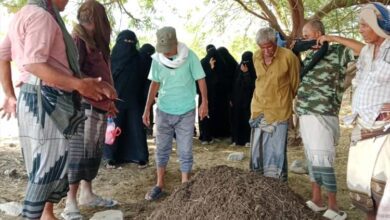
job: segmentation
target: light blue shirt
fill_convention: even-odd
[[[162,111],[169,114],[177,115],[181,115],[188,112],[196,107],[195,97],[196,95],[196,81],[205,77],[205,74],[198,57],[196,55],[192,50],[190,50],[186,61],[179,67],[175,69],[168,68],[158,61],[153,59],[148,78],[153,81],[159,83],[160,87],[158,92],[157,107]]]

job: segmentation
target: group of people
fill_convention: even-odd
[[[199,126],[200,134],[199,138],[202,144],[210,144],[222,138],[231,138],[231,146],[239,145],[242,146],[249,145],[250,135],[250,128],[248,122],[250,115],[250,104],[255,85],[256,75],[254,68],[252,59],[253,53],[249,51],[243,53],[241,62],[238,64],[234,58],[224,46],[217,49],[213,44],[206,47],[206,55],[201,61],[202,66],[206,76],[206,82],[208,94],[208,98],[209,114],[207,118],[199,121]],[[200,95],[198,103],[202,104],[202,99]]]
[[[134,162],[144,167],[149,161],[145,127],[151,127],[153,106],[156,101],[156,164],[157,182],[145,196],[145,200],[157,200],[163,193],[165,172],[172,149],[173,137],[177,140],[182,184],[189,181],[193,163],[193,142],[196,107],[195,96],[199,93],[200,140],[207,144],[218,138],[231,136],[233,144],[242,145],[250,143],[250,169],[265,176],[287,181],[287,139],[288,121],[294,112],[299,116],[301,134],[309,167],[312,196],[306,203],[309,208],[329,219],[347,219],[347,214],[339,209],[336,198],[337,188],[334,164],[340,127],[338,116],[345,87],[344,81],[347,64],[358,56],[356,77],[353,81],[352,115],[346,122],[356,124],[352,135],[348,163],[347,182],[353,204],[367,212],[368,219],[384,216],[377,213],[390,171],[390,140],[389,136],[390,104],[390,52],[390,11],[380,3],[370,3],[363,7],[359,16],[359,30],[366,44],[350,39],[326,34],[324,24],[318,20],[308,21],[303,28],[303,40],[295,41],[290,49],[278,46],[278,35],[273,28],[261,28],[256,35],[257,51],[244,53],[239,65],[226,49],[208,45],[206,58],[199,60],[196,54],[176,37],[176,30],[172,27],[164,27],[158,30],[156,48],[147,43],[138,49],[138,40],[134,32],[126,30],[119,33],[112,51],[109,46],[111,29],[104,6],[95,0],[85,1],[78,10],[78,23],[69,34],[59,13],[65,8],[68,0],[30,0],[14,17],[8,33],[0,46],[0,80],[6,97],[1,109],[7,117],[17,114],[21,146],[28,175],[28,182],[22,215],[29,219],[56,219],[53,213],[53,205],[67,195],[65,210],[60,215],[65,219],[83,219],[77,205],[108,207],[116,206],[117,201],[96,195],[92,189],[92,181],[96,177],[102,157],[112,166],[125,162]],[[104,145],[104,137],[108,116],[115,116],[115,122],[123,131],[112,145]],[[11,61],[15,62],[20,72],[17,85],[20,89],[19,99],[16,98],[11,75]],[[322,198],[321,187],[327,191],[327,202]],[[80,198],[76,198],[80,184]]]
[[[352,133],[347,172],[347,183],[352,201],[355,206],[367,212],[367,219],[388,218],[388,214],[377,213],[385,188],[390,186],[386,183],[390,175],[389,108],[390,96],[389,51],[390,27],[390,11],[381,3],[369,3],[361,9],[359,16],[359,31],[366,44],[338,36],[326,35],[323,23],[318,20],[310,20],[303,26],[302,39],[293,43],[291,50],[277,46],[276,32],[271,28],[260,29],[256,37],[256,42],[260,48],[253,57],[257,78],[251,106],[251,154],[250,169],[266,176],[287,181],[287,171],[286,149],[287,141],[287,122],[293,111],[298,115],[301,135],[308,164],[312,193],[312,197],[306,203],[309,208],[316,212],[324,212],[323,217],[336,220],[347,219],[347,214],[339,209],[336,198],[337,188],[334,165],[336,156],[336,146],[340,135],[339,120],[338,116],[345,87],[346,68],[349,62],[355,59],[354,55],[358,56],[356,77],[352,82],[353,91],[352,108],[352,116],[345,118],[345,123],[354,124],[355,128]],[[321,190],[322,186],[327,192],[327,203],[323,199]],[[303,60],[298,59],[303,52],[305,56]],[[292,108],[294,98],[296,107]],[[389,203],[383,205],[389,208]]]
[[[134,33],[128,30],[120,33],[112,53],[110,49],[111,29],[105,7],[96,0],[85,1],[78,10],[77,17],[78,22],[70,35],[59,13],[65,9],[68,0],[30,0],[15,16],[8,32],[0,47],[0,79],[6,97],[1,109],[8,118],[17,113],[19,128],[20,143],[28,175],[28,184],[23,209],[23,216],[28,219],[56,219],[53,213],[53,205],[66,196],[65,208],[60,216],[65,219],[83,219],[78,205],[93,207],[111,207],[116,205],[117,201],[96,195],[92,189],[92,182],[98,172],[103,154],[107,161],[134,162],[144,165],[148,162],[148,152],[145,131],[142,124],[142,117],[148,86],[147,77],[151,63],[150,55],[154,53],[154,47],[147,43],[138,51],[138,41]],[[116,116],[116,123],[123,127],[124,134],[113,145],[104,146],[108,116]],[[15,61],[20,74],[15,85],[20,88],[19,99],[16,98],[11,75],[10,61]]]

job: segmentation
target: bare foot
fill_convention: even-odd
[[[53,213],[51,214],[42,214],[41,218],[39,219],[42,220],[58,220],[58,217],[57,219]]]

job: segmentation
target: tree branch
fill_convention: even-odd
[[[123,4],[121,0],[114,0],[118,5],[121,11],[122,11],[137,23],[141,22],[141,19],[134,17],[133,14],[126,10],[126,9]]]
[[[304,6],[302,0],[288,0],[288,1],[290,8],[292,20],[294,25],[293,24],[293,29],[291,34],[293,37],[300,36],[301,34],[301,30],[303,27],[305,22],[304,13]]]
[[[333,10],[340,8],[342,8],[360,4],[364,4],[372,2],[369,0],[353,0],[355,1],[347,0],[330,0],[326,5],[321,8],[312,16],[308,18],[309,20],[316,19],[321,19]],[[390,0],[376,0],[376,2],[380,2],[386,5],[390,3]]]
[[[286,35],[280,26],[278,21],[275,15],[274,14],[268,7],[263,0],[258,0],[256,1],[262,10],[263,12],[263,16],[267,18],[266,20],[269,22],[270,26],[274,28],[277,31],[284,36],[286,36]]]
[[[280,19],[284,26],[289,26],[289,22],[287,21],[286,16],[283,16],[282,12],[284,8],[280,9],[278,2],[277,2],[274,0],[270,0],[270,2],[275,9],[277,15]]]
[[[258,0],[256,1],[260,7],[262,11],[262,14],[260,14],[249,8],[246,3],[245,3],[241,0],[233,0],[235,1],[239,4],[240,4],[243,9],[253,15],[263,20],[267,21],[270,25],[272,27],[277,31],[284,36],[286,36],[286,35],[280,26],[276,17],[274,14],[262,0]]]
[[[235,1],[242,6],[243,9],[253,15],[263,20],[270,21],[267,18],[262,15],[259,14],[252,10],[253,9],[248,8],[248,6],[240,0],[233,0]]]

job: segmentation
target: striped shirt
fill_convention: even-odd
[[[356,76],[354,84],[357,86],[353,96],[352,107],[353,114],[358,114],[366,124],[373,125],[380,112],[382,106],[386,103],[390,103],[390,40],[386,39],[380,47],[377,57],[373,59],[374,49],[374,45],[368,44],[362,49],[357,65],[358,70]]]

